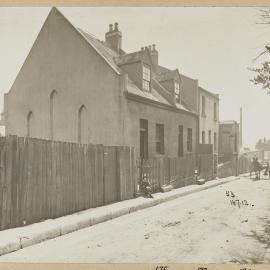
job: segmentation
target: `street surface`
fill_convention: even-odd
[[[67,262],[124,263],[146,262],[208,263],[270,263],[270,180],[266,179],[255,181],[245,177],[239,180],[177,199],[112,220],[23,249],[0,257],[0,262]]]

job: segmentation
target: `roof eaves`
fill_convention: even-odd
[[[150,99],[146,97],[140,96],[132,93],[126,92],[126,96],[132,98],[133,100],[133,98],[138,101],[144,101],[148,103],[149,104],[158,105],[166,109],[173,110],[171,111],[181,112],[193,115],[193,116],[198,117],[198,114],[189,110],[179,108],[170,104],[166,104],[159,101],[157,101]]]
[[[209,91],[205,89],[200,86],[199,85],[199,90],[201,90],[214,97],[219,99],[219,95],[215,93]]]
[[[195,79],[181,73],[179,73],[180,77],[183,77],[190,80],[197,82],[198,80],[199,79]]]

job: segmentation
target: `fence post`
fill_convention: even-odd
[[[118,201],[121,201],[123,198],[122,186],[123,178],[124,177],[122,168],[123,164],[122,156],[123,152],[123,151],[122,147],[117,147],[116,163],[117,169],[116,167],[117,171],[118,185],[117,191],[118,189]]]

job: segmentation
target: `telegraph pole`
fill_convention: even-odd
[[[239,141],[239,146],[241,150],[242,146],[242,107],[240,107],[240,134],[239,138],[240,136]]]

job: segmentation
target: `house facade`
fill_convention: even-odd
[[[199,87],[199,98],[200,102],[199,102],[200,124],[200,144],[212,144],[213,146],[213,151],[216,155],[218,152],[218,143],[219,121],[219,96],[210,92],[206,90],[201,87]]]
[[[72,25],[56,8],[52,8],[34,44],[10,90],[4,97],[4,121],[7,135],[15,135],[70,142],[112,145],[123,145],[134,146],[137,157],[146,158],[158,156],[180,157],[192,153],[196,153],[199,135],[199,116],[196,110],[196,101],[193,105],[190,99],[181,88],[182,79],[178,69],[171,70],[161,66],[158,60],[158,52],[154,45],[142,48],[136,52],[126,53],[122,47],[122,35],[117,23],[110,25],[104,41],[99,40],[89,33]]]
[[[218,162],[218,152],[219,130],[219,95],[211,92],[199,86],[198,80],[193,79],[185,75],[181,74],[182,84],[183,100],[183,104],[189,108],[189,110],[196,112],[199,116],[198,140],[199,144],[205,146],[200,146],[200,149],[208,149],[208,151],[212,147],[213,156],[213,163],[214,173],[216,173],[217,166]],[[210,148],[206,145],[211,146]]]
[[[218,159],[218,151],[219,129],[219,95],[213,93],[208,91],[201,87],[198,87],[199,91],[199,113],[200,117],[199,124],[199,144],[208,144],[212,145],[213,152],[214,156],[214,173],[218,172],[217,171]]]

